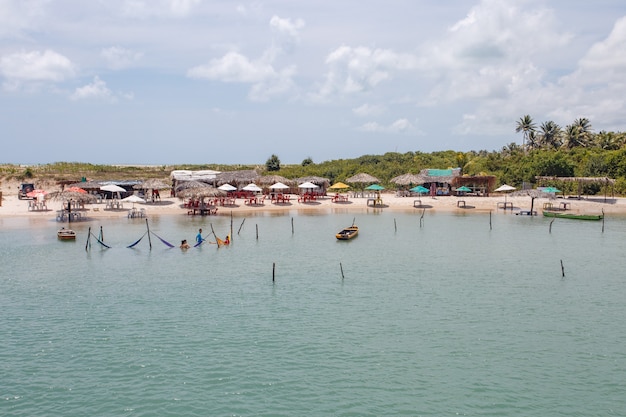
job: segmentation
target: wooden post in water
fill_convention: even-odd
[[[151,242],[150,229],[149,231],[148,219],[146,219],[147,232],[148,236],[149,246],[151,250],[152,247]]]
[[[88,249],[90,241],[91,231],[91,227],[89,227],[88,231],[88,235],[85,247],[85,250],[88,251]]]
[[[420,219],[420,227],[423,227],[424,222],[423,218],[424,219],[425,210],[424,208],[421,216]]]
[[[396,233],[397,231],[397,225],[395,217],[394,219],[394,229]]]
[[[604,223],[605,219],[604,210],[602,207],[602,233],[604,233]]]
[[[238,236],[245,222],[245,218],[244,218],[238,230]]]
[[[230,243],[232,243],[233,239],[233,213],[231,209],[230,218]]]
[[[344,274],[342,264],[340,261],[340,268],[342,280],[344,279]]]
[[[292,234],[294,234],[294,219],[292,216],[291,220],[291,224]]]
[[[272,282],[275,282],[275,262],[273,263],[272,276]]]
[[[104,242],[103,229],[103,228],[101,225],[100,227],[99,240],[102,242]]]
[[[489,216],[489,220],[490,230],[492,230],[492,210],[490,210]]]
[[[550,223],[549,226],[549,233],[551,233],[551,231],[552,225],[556,218],[553,218]]]
[[[258,228],[258,224],[256,224],[256,240],[258,240],[259,236]]]
[[[563,262],[561,259],[560,261],[561,265],[562,276],[564,279],[565,275]]]

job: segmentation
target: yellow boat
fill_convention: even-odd
[[[352,226],[345,228],[335,235],[338,240],[349,240],[357,236],[359,230],[357,226],[353,225]]]

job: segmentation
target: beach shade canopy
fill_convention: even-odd
[[[267,175],[259,178],[257,181],[259,184],[264,185],[274,184],[276,183],[291,184],[295,182],[291,180],[290,180],[285,177],[278,175]]]
[[[542,192],[547,193],[557,193],[562,191],[554,187],[546,187],[542,189]]]
[[[83,182],[79,182],[66,185],[66,189],[68,187],[75,187],[80,188],[86,190],[98,190],[100,189],[102,185],[100,182],[94,181],[81,181]]]
[[[379,179],[369,174],[365,173],[360,173],[346,179],[346,182],[351,183],[375,183],[379,182]]]
[[[125,192],[127,191],[123,188],[117,185],[113,184],[108,184],[103,186],[102,187],[101,185],[100,190],[104,191],[115,192]]]
[[[242,188],[242,189],[246,191],[259,192],[263,191],[262,190],[259,186],[254,183],[251,183]]]
[[[71,200],[86,203],[96,202],[96,196],[89,194],[84,190],[75,187],[71,187],[61,191],[53,192],[46,194],[45,198],[48,200],[54,200],[67,201]]]
[[[177,196],[181,198],[195,198],[216,197],[220,197],[226,195],[226,191],[207,185],[204,187],[191,188],[183,190],[177,193]]]
[[[408,191],[415,192],[421,194],[425,194],[429,192],[429,189],[420,185],[417,186],[412,188]]]
[[[471,192],[471,189],[470,188],[465,186],[462,186],[458,188],[457,187],[456,191],[467,192]]]
[[[367,190],[381,191],[385,189],[383,186],[377,184],[373,184],[365,188]]]
[[[38,198],[43,197],[48,194],[48,192],[42,189],[35,189],[25,194],[28,197],[38,199]]]
[[[418,175],[414,174],[407,173],[393,178],[389,181],[398,185],[407,185],[416,184],[420,183],[420,178]]]
[[[502,185],[494,190],[496,192],[506,192],[516,190],[516,188],[512,186],[505,184]]]
[[[297,186],[300,188],[307,189],[314,189],[319,188],[319,186],[310,182],[305,182]]]
[[[134,189],[138,189],[149,190],[149,189],[156,190],[162,190],[171,188],[171,186],[161,180],[156,178],[151,178],[153,179],[148,179],[143,181],[139,184],[133,186]]]
[[[236,191],[237,189],[237,188],[227,183],[224,184],[218,187],[218,189],[229,192],[230,191]]]
[[[330,189],[336,189],[334,190],[346,189],[350,187],[350,186],[342,182],[338,182],[327,188]]]
[[[291,188],[289,186],[282,183],[283,182],[278,182],[268,187],[271,189],[275,189],[282,190]]]
[[[188,181],[182,181],[177,185],[175,189],[176,193],[183,190],[194,188],[202,188],[207,187],[210,185],[204,182],[194,180],[190,180]]]
[[[144,203],[147,201],[146,200],[138,196],[133,194],[134,195],[131,195],[122,199],[121,201],[124,202],[129,202],[133,203],[133,208],[135,203]]]

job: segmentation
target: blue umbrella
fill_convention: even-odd
[[[365,188],[367,190],[371,190],[380,191],[385,189],[384,187],[377,184],[373,184]]]
[[[408,191],[415,192],[421,194],[425,194],[429,192],[429,190],[421,185],[419,185],[417,186],[412,188]]]

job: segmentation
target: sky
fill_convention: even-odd
[[[0,0],[0,163],[43,164],[63,161],[102,164],[263,164],[273,154],[284,164],[298,164],[308,158],[318,162],[392,152],[414,152],[499,150],[512,142],[523,143],[521,133],[515,133],[516,121],[528,113],[538,124],[550,120],[563,127],[581,117],[589,118],[594,131],[626,131],[626,3],[622,0],[455,0],[317,1],[257,0],[246,2],[223,0]]]

